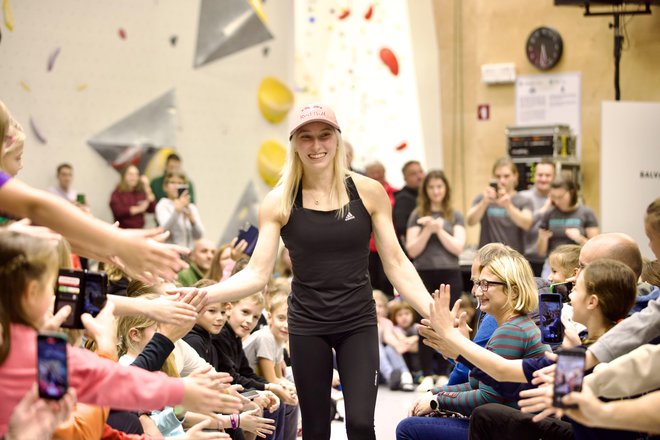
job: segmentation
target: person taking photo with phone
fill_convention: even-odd
[[[289,134],[291,144],[281,181],[266,197],[261,207],[258,239],[255,251],[246,268],[229,279],[206,289],[210,301],[234,301],[262,290],[270,278],[277,257],[280,235],[290,252],[293,272],[292,290],[288,311],[289,338],[293,371],[300,403],[304,439],[322,440],[330,438],[331,381],[333,369],[333,348],[335,352],[348,415],[346,425],[349,439],[375,439],[374,414],[377,390],[378,344],[375,307],[368,275],[369,241],[372,232],[386,274],[394,286],[421,315],[427,316],[431,298],[413,266],[399,245],[393,226],[391,203],[382,185],[377,181],[348,171],[340,127],[332,109],[323,103],[299,106],[292,114]]]
[[[164,189],[167,197],[162,199],[157,203],[155,211],[157,223],[164,229],[170,232],[168,242],[192,249],[196,240],[202,238],[204,230],[197,207],[190,200],[187,184],[186,175],[177,172],[167,174],[164,179]]]
[[[525,250],[525,232],[531,228],[533,223],[533,202],[527,197],[522,195],[516,191],[519,175],[517,167],[510,158],[506,157],[497,160],[493,166],[492,171],[494,179],[489,186],[485,188],[484,192],[475,198],[472,207],[467,211],[466,222],[469,227],[480,223],[481,228],[480,232],[479,247],[492,242],[499,242],[509,246],[522,254]]]

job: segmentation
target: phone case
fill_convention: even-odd
[[[60,269],[55,289],[55,302],[54,311],[55,313],[63,307],[68,305],[73,309],[62,326],[64,328],[84,329],[81,319],[82,313],[88,313],[95,317],[104,306],[107,299],[107,275],[102,272],[92,272],[64,269]]]
[[[562,397],[574,391],[581,391],[584,376],[585,356],[585,350],[577,348],[566,350],[558,352],[558,356],[557,365],[555,373],[554,389],[553,406],[560,408],[576,408],[576,405],[567,405],[562,402]]]
[[[258,229],[254,226],[250,225],[246,230],[241,229],[238,234],[238,238],[237,242],[244,239],[247,243],[247,247],[244,253],[251,257],[255,248],[258,236]]]
[[[563,340],[564,334],[561,319],[562,302],[561,295],[552,293],[545,293],[540,295],[539,310],[539,315],[541,335],[542,342],[549,344],[560,344]]]
[[[37,373],[39,396],[46,399],[57,400],[61,399],[66,393],[68,388],[67,340],[65,335],[57,333],[44,333],[37,336]]]

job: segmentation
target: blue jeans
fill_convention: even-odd
[[[390,377],[393,370],[398,369],[402,372],[409,372],[409,370],[402,355],[395,350],[392,346],[379,344],[379,358],[380,364],[379,371],[388,384],[390,383]]]
[[[468,440],[469,419],[444,418],[436,417],[408,417],[399,423],[396,430],[396,440],[427,440],[431,439],[436,440]]]

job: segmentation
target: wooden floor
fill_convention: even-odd
[[[409,407],[420,394],[416,392],[390,391],[386,386],[379,386],[375,417],[376,438],[379,440],[394,440],[396,427],[400,420],[405,418]],[[332,424],[332,429],[331,440],[347,440],[344,422],[334,421]]]

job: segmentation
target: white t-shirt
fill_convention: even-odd
[[[258,359],[262,358],[270,360],[276,365],[283,361],[283,345],[278,345],[268,325],[258,331],[253,333],[243,343],[243,348],[247,359],[251,367],[258,375],[263,376],[258,367]]]

